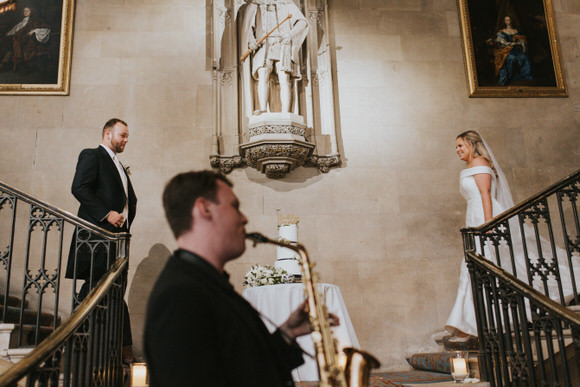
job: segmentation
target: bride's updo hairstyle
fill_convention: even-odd
[[[483,157],[487,161],[497,177],[497,172],[495,168],[494,164],[484,144],[480,135],[476,131],[470,130],[459,134],[456,138],[460,138],[471,146],[473,153],[473,157]]]

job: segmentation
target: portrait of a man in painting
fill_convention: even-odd
[[[47,20],[52,22],[60,20],[60,13],[62,5],[57,2],[44,1],[28,2],[25,6],[23,1],[18,1],[16,9],[7,11],[0,14],[0,83],[56,83],[58,68],[58,37],[54,37],[52,33],[55,29],[58,34],[59,25],[52,26]],[[54,12],[58,13],[55,18]]]
[[[67,92],[68,84],[68,73],[70,54],[72,12],[74,0],[0,0],[0,92],[4,94],[9,93],[22,94],[27,93],[36,94],[60,94]]]

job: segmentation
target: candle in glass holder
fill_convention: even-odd
[[[147,368],[145,363],[134,363],[132,366],[132,380],[131,387],[148,387],[147,376]]]
[[[466,377],[467,379],[468,373],[467,360],[462,357],[453,357],[451,364],[452,368],[451,372],[452,376],[455,381],[463,381]]]

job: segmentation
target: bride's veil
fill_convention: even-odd
[[[484,241],[484,255],[493,262],[499,263],[502,268],[507,269],[510,273],[515,274],[522,280],[527,280],[527,272],[524,261],[516,259],[519,256],[524,257],[522,245],[519,238],[520,230],[517,219],[512,217],[509,220],[510,233],[512,246],[514,250],[513,253],[516,258],[514,263],[510,258],[510,252],[506,251],[507,245],[500,245],[497,252],[491,240]],[[495,196],[494,198],[499,204],[503,212],[514,206],[510,188],[504,173],[495,157],[493,152],[481,134],[479,134],[482,142],[490,157],[497,175]],[[499,258],[501,262],[497,262]]]
[[[570,275],[570,267],[565,263],[567,260],[567,254],[566,250],[555,244],[552,246],[549,240],[541,235],[539,235],[539,245],[533,227],[524,223],[522,230],[516,217],[509,218],[509,224],[515,263],[515,269],[511,263],[505,262],[503,258],[501,259],[503,268],[511,268],[516,270],[517,277],[528,282],[523,243],[527,246],[527,252],[531,261],[536,261],[539,255],[538,247],[543,251],[544,258],[551,259],[558,257],[558,266],[563,288],[563,296],[568,299],[573,292],[571,288],[572,282]],[[510,209],[514,204],[509,185],[505,176],[490,147],[480,134],[483,143],[491,158],[497,173],[497,178],[496,199],[502,207],[504,211]],[[552,277],[548,281],[548,296],[556,301],[560,301],[557,283]],[[538,278],[534,278],[531,285],[541,292],[545,294],[542,284],[542,281]],[[574,272],[580,273],[580,259],[574,259],[573,268]],[[495,255],[494,249],[490,249],[490,258]]]
[[[480,133],[480,137],[486,149],[489,154],[494,166],[497,173],[498,181],[496,191],[496,196],[497,201],[501,204],[502,208],[506,210],[514,206],[510,188],[506,178],[500,166],[491,149],[481,134]]]

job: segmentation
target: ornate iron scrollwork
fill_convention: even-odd
[[[550,215],[547,200],[545,199],[532,204],[529,207],[522,211],[519,215],[522,223],[525,223],[525,219],[530,219],[531,223],[537,225],[542,221],[546,223],[550,223]]]

